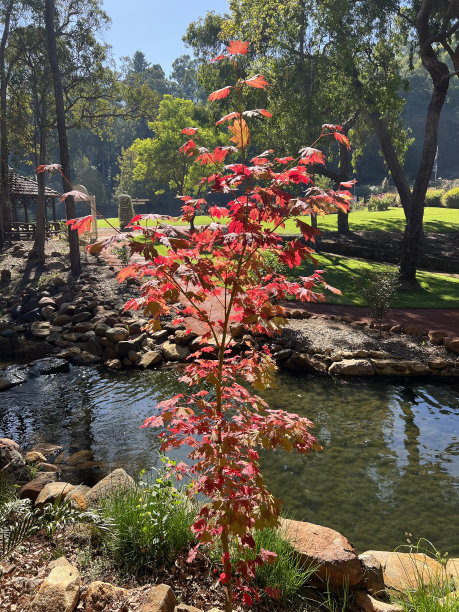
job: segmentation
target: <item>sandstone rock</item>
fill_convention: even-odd
[[[196,338],[198,337],[198,334],[190,330],[179,330],[175,332],[175,334],[174,339],[176,344],[179,345],[187,345],[191,342]]]
[[[63,557],[48,565],[52,570],[43,582],[36,596],[30,605],[30,610],[34,612],[72,612],[77,606],[81,581],[78,569],[73,566]]]
[[[72,322],[75,323],[88,322],[91,318],[91,313],[86,310],[82,310],[84,311],[78,312],[72,316]]]
[[[11,446],[2,445],[0,448],[0,474],[13,483],[23,484],[31,480],[30,470],[21,454]]]
[[[346,360],[349,359],[367,359],[369,356],[369,351],[362,349],[358,349],[360,350],[350,351],[343,351],[342,354],[342,358]]]
[[[43,472],[58,472],[59,470],[58,466],[57,466],[53,464],[42,462],[41,462],[37,464],[37,468],[38,468]]]
[[[361,591],[355,591],[353,597],[353,609],[356,612],[402,612],[403,608],[396,604],[390,603],[385,603],[372,597],[368,593]]]
[[[449,592],[446,596],[438,600],[439,602],[442,606],[448,605],[452,605],[456,606],[456,601],[459,601],[459,590],[456,590]],[[450,609],[455,610],[456,608],[457,607],[453,607]]]
[[[60,287],[65,285],[66,283],[65,279],[60,276],[55,276],[51,281],[54,286],[56,287]]]
[[[121,369],[122,365],[120,360],[118,359],[107,359],[104,363],[104,365],[110,369],[117,370]]]
[[[157,342],[161,342],[167,339],[169,335],[169,331],[165,329],[164,329],[153,333],[151,337]]]
[[[286,362],[285,365],[286,369],[298,370],[306,372],[327,373],[328,361],[320,359],[318,357],[309,355],[302,353],[294,352]]]
[[[448,336],[448,333],[444,331],[438,330],[431,330],[428,332],[428,336],[429,340],[432,344],[439,345],[443,344],[443,338]]]
[[[46,338],[51,333],[50,330],[51,325],[49,321],[37,321],[32,323],[30,331],[32,335],[36,338],[41,339]]]
[[[56,326],[61,326],[66,324],[72,321],[72,316],[68,314],[64,313],[62,314],[58,314],[54,320],[53,319],[53,324]]]
[[[102,612],[107,609],[111,608],[111,605],[128,597],[129,591],[126,589],[118,587],[109,583],[99,581],[95,581],[90,583],[87,588],[85,596],[86,602],[85,612]]]
[[[413,325],[406,325],[408,326],[403,326],[402,330],[404,334],[421,337],[425,335],[426,335],[427,332],[421,328],[417,326]]]
[[[320,565],[314,574],[322,582],[322,586],[329,584],[330,588],[341,588],[346,584],[351,587],[360,583],[363,579],[363,573],[359,559],[353,546],[343,535],[329,528],[309,523],[282,519],[281,523],[285,536],[300,555],[304,565]]]
[[[446,337],[444,341],[445,348],[450,351],[455,353],[459,353],[459,337]]]
[[[171,342],[167,341],[162,346],[163,352],[165,357],[168,361],[177,362],[184,362],[190,354],[190,351],[187,346],[183,346],[177,345]]]
[[[135,351],[130,351],[127,356],[130,361],[135,364],[140,361],[141,355],[141,354]]]
[[[44,505],[48,503],[53,503],[59,500],[63,500],[66,494],[73,490],[76,486],[66,482],[51,482],[46,484],[37,497],[35,502],[35,506],[42,509]]]
[[[50,443],[37,443],[31,450],[41,453],[45,456],[47,461],[51,460],[59,454],[63,449],[63,447],[59,445]]]
[[[459,587],[459,558],[452,558],[448,560],[446,567],[447,574],[454,580],[457,587]]]
[[[431,370],[440,370],[448,367],[451,366],[451,362],[449,362],[445,360],[440,358],[436,358],[428,362],[428,365]]]
[[[82,510],[87,510],[88,504],[86,498],[86,494],[90,491],[90,487],[83,485],[77,485],[73,490],[66,494],[64,500],[66,501],[70,501],[71,505],[76,508]]]
[[[48,306],[52,306],[54,309],[56,305],[55,300],[50,297],[43,297],[38,301],[38,305],[42,307]]]
[[[384,592],[385,588],[382,566],[379,560],[369,553],[364,553],[359,556],[364,576],[363,585],[367,591],[373,594],[380,594]]]
[[[328,370],[330,375],[359,376],[369,376],[374,375],[375,372],[372,364],[369,360],[363,359],[346,359],[341,361],[332,363]]]
[[[128,475],[124,470],[119,468],[115,470],[96,484],[86,495],[88,505],[96,505],[100,499],[110,494],[118,489],[130,489],[135,487],[135,483],[131,476]]]
[[[94,458],[94,453],[90,450],[81,450],[74,453],[68,458],[67,463],[68,465],[73,466],[89,461],[92,461]]]
[[[171,588],[164,584],[159,584],[161,585],[151,587],[151,588],[145,595],[136,610],[136,612],[174,612],[177,601],[175,596]]]
[[[400,325],[393,325],[395,326],[391,326],[389,331],[392,333],[396,333],[400,334],[402,330],[402,326]]]
[[[142,355],[138,365],[144,368],[149,368],[159,364],[163,361],[162,354],[157,351],[149,351]]]
[[[0,447],[4,447],[14,449],[12,450],[20,451],[20,447],[19,446],[14,440],[7,438],[0,438]]]
[[[110,328],[105,331],[105,337],[109,340],[115,344],[119,343],[118,342],[126,340],[129,336],[129,333],[127,329],[120,327],[116,327],[114,328]]]
[[[370,554],[380,562],[382,567],[384,582],[386,589],[392,589],[401,590],[414,588],[421,578],[425,586],[427,586],[441,575],[442,567],[439,562],[422,553],[403,553],[383,551],[375,551],[371,550],[364,554]]]
[[[46,306],[42,308],[41,311],[42,316],[46,319],[52,319],[56,309],[51,306]]]
[[[19,492],[19,499],[29,499],[33,502],[35,502],[43,488],[48,484],[56,481],[57,477],[56,472],[43,472],[38,474],[34,479],[22,486]]]
[[[105,337],[105,334],[107,330],[111,329],[110,326],[104,323],[97,323],[97,324],[94,328],[94,330],[97,336]]]
[[[180,604],[175,607],[175,608],[174,612],[203,612],[202,609],[199,609],[193,606],[184,604]]]
[[[115,347],[116,353],[120,356],[127,357],[131,351],[136,352],[140,345],[138,340],[125,340],[117,343]]]

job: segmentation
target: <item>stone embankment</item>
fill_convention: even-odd
[[[55,276],[36,289],[29,288],[21,294],[7,299],[7,312],[0,320],[0,351],[3,361],[15,361],[17,356],[50,354],[78,365],[92,365],[103,364],[114,371],[123,368],[149,368],[184,362],[203,346],[197,333],[180,325],[164,322],[161,331],[150,332],[145,328],[146,320],[131,311],[124,312],[123,305],[129,296],[107,295],[107,286],[102,280],[104,273],[99,266],[93,265],[94,273],[85,272],[76,280],[67,279],[63,276]],[[459,338],[441,330],[425,330],[412,326],[392,326],[384,332],[396,338],[407,337],[418,338],[424,343],[442,348],[441,357],[408,359],[395,350],[390,352],[379,350],[338,350],[333,346],[310,349],[285,335],[273,339],[249,334],[238,324],[231,328],[234,354],[269,344],[277,365],[290,370],[336,376],[434,376],[443,378],[459,376]],[[314,318],[327,323],[347,326],[349,336],[354,329],[368,327],[364,321],[354,321],[347,316],[315,315],[307,311],[293,308],[285,311],[291,319]],[[6,372],[0,375],[0,390],[18,383]],[[132,295],[136,295],[138,287],[128,285]],[[113,274],[105,267],[107,276]]]
[[[296,551],[304,565],[315,567],[310,586],[320,591],[350,589],[355,612],[397,612],[402,609],[388,600],[388,593],[415,588],[420,581],[426,586],[438,580],[453,582],[459,588],[459,559],[450,559],[445,565],[422,553],[414,552],[409,553],[369,550],[359,555],[354,547],[345,536],[332,529],[311,523],[282,519],[280,529]],[[114,602],[126,603],[122,609],[149,612],[202,612],[199,608],[178,603],[171,584],[149,585],[140,589],[125,589],[106,582],[96,581],[84,585],[77,567],[62,557],[47,565],[44,579],[35,584],[30,609],[38,612],[73,611],[77,607],[88,612],[109,609]],[[135,486],[133,479],[122,469],[116,469],[91,488],[57,481],[56,464],[48,463],[62,454],[62,447],[49,444],[42,444],[24,454],[15,441],[4,438],[0,440],[0,472],[13,483],[22,485],[18,495],[22,499],[30,499],[37,509],[48,503],[59,503],[66,499],[76,508],[82,510],[97,506],[101,498],[120,488],[131,488]],[[67,458],[67,465],[89,458],[90,451],[79,451]],[[30,481],[30,467],[45,469]]]

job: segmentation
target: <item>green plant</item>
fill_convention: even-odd
[[[119,259],[122,264],[126,266],[129,264],[130,258],[130,250],[127,244],[125,243],[121,246],[112,248],[112,253],[114,253]]]
[[[427,190],[425,198],[425,207],[442,207],[442,197],[444,190],[432,188]]]
[[[447,191],[443,194],[441,200],[442,205],[448,208],[459,209],[459,187],[455,187]]]
[[[347,612],[351,610],[352,596],[348,584],[343,585],[343,588],[338,590],[331,590],[327,583],[327,590],[324,594],[324,599],[318,610],[323,609],[329,612]]]
[[[400,551],[405,551],[409,554],[423,554],[429,556],[439,562],[442,571],[435,574],[431,572],[427,573],[423,564],[415,565],[414,582],[411,588],[407,588],[400,592],[390,594],[392,601],[401,606],[404,612],[459,612],[459,600],[454,594],[459,586],[448,574],[447,569],[448,553],[441,554],[430,541],[422,538],[414,545],[408,539],[408,545],[399,548]]]
[[[399,281],[397,272],[393,268],[386,267],[382,268],[375,268],[363,270],[360,275],[356,280],[356,288],[369,310],[370,316],[377,322],[379,329],[379,337],[381,337],[381,327],[384,317],[391,305],[392,300],[399,286]]]
[[[396,203],[396,193],[386,193],[379,195],[371,195],[368,202],[368,211],[372,212],[377,211],[383,211],[388,210],[390,206],[394,206]]]
[[[119,489],[101,501],[101,514],[112,522],[113,528],[103,536],[103,544],[121,568],[139,575],[157,571],[160,566],[172,563],[179,552],[193,542],[193,536],[190,530],[195,511],[185,495],[174,487],[169,473],[175,462],[163,460],[163,465],[153,480],[140,480],[135,488],[130,490]]]

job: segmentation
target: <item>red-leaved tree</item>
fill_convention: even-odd
[[[209,164],[214,171],[204,181],[204,191],[228,194],[228,205],[208,207],[212,222],[191,232],[183,227],[171,226],[159,215],[137,215],[130,225],[143,231],[143,239],[130,238],[131,251],[145,255],[145,262],[129,265],[119,273],[120,282],[129,277],[144,279],[140,296],[126,304],[127,309],[142,309],[149,318],[149,327],[156,330],[161,326],[160,317],[175,313],[177,322],[191,316],[206,327],[199,350],[193,354],[181,380],[193,387],[189,394],[176,396],[157,405],[158,413],[146,420],[144,426],[161,428],[162,451],[185,446],[189,449],[190,466],[180,462],[176,467],[178,477],[188,476],[193,484],[189,491],[206,499],[192,527],[198,543],[190,553],[189,560],[193,560],[199,546],[221,541],[222,570],[219,578],[225,593],[225,612],[231,612],[234,597],[249,605],[260,596],[252,585],[257,565],[275,560],[275,554],[262,549],[259,555],[239,555],[243,560],[233,564],[231,554],[233,546],[243,550],[255,549],[254,530],[278,526],[281,503],[267,489],[260,471],[258,449],[281,449],[303,453],[319,448],[308,419],[280,410],[271,410],[263,399],[249,390],[249,382],[256,392],[270,386],[275,366],[268,348],[257,351],[249,348],[241,353],[235,352],[234,329],[238,325],[257,335],[271,336],[278,333],[286,322],[280,302],[290,295],[302,301],[324,300],[316,286],[327,287],[320,271],[292,282],[272,269],[263,254],[269,251],[290,268],[299,265],[305,257],[313,261],[311,245],[318,231],[298,217],[311,214],[322,214],[339,209],[347,211],[351,194],[347,191],[325,191],[316,187],[308,173],[308,164],[326,163],[323,153],[314,146],[302,149],[297,158],[273,158],[273,151],[266,151],[247,161],[250,135],[246,119],[272,116],[266,109],[242,111],[242,92],[245,87],[265,88],[268,84],[260,74],[248,79],[239,78],[237,57],[247,53],[248,43],[234,40],[216,60],[234,63],[237,82],[209,95],[209,100],[218,100],[234,93],[237,108],[217,123],[227,125],[234,145],[209,151],[198,147],[192,138],[183,145],[181,154],[194,155],[197,163]],[[187,223],[206,200],[184,197],[182,220]],[[285,243],[277,231],[293,218],[302,237]],[[320,138],[331,136],[348,143],[339,126],[324,125]],[[214,169],[229,155],[238,155],[237,160],[219,172]],[[156,222],[152,228],[141,228],[137,224],[144,217]],[[218,305],[219,317],[214,317],[208,301]],[[105,245],[102,241],[89,248],[95,254]],[[183,134],[195,136],[196,128],[185,128]],[[277,589],[268,587],[266,591],[273,597],[279,596]],[[173,307],[180,301],[185,307],[181,312]]]

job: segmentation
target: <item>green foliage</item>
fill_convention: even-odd
[[[385,193],[380,195],[372,195],[368,202],[368,211],[372,212],[379,211],[383,211],[387,210],[396,203],[396,193]]]
[[[392,268],[387,267],[385,268],[376,268],[364,270],[356,281],[357,289],[369,310],[370,316],[378,323],[380,336],[381,336],[381,327],[383,319],[391,305],[394,296],[399,286],[399,281],[397,272]]]
[[[444,193],[442,189],[436,189],[432,188],[427,190],[425,198],[425,207],[442,207],[442,197],[443,193]]]
[[[113,247],[111,250],[119,259],[121,263],[125,266],[129,264],[130,258],[130,251],[128,246],[124,243],[122,246],[118,247]]]
[[[455,209],[459,209],[459,187],[455,187],[444,193],[441,199],[442,205],[448,208]]]
[[[423,566],[415,572],[415,583],[412,588],[392,594],[391,600],[402,607],[404,612],[459,612],[459,600],[454,594],[459,587],[459,576],[453,580],[447,571],[448,553],[441,554],[429,540],[421,539],[415,544],[411,544],[408,538],[408,544],[397,550],[411,554],[424,554],[433,558],[441,564],[443,570],[433,577],[429,572],[428,579]]]
[[[193,537],[190,529],[194,516],[194,509],[183,493],[176,490],[170,478],[170,469],[173,462],[169,462],[158,471],[157,478],[152,481],[140,481],[134,490],[119,490],[101,501],[101,515],[113,523],[113,528],[103,537],[103,543],[109,553],[123,570],[140,574],[155,572],[163,565],[170,565],[182,549],[192,543]]]

